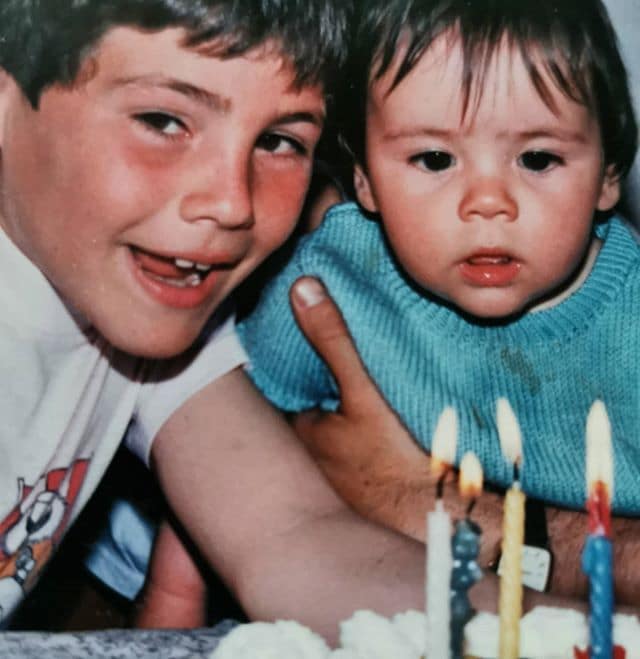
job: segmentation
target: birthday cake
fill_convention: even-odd
[[[259,622],[240,625],[230,632],[211,655],[209,659],[424,659],[426,619],[423,613],[413,610],[398,614],[389,619],[370,611],[362,610],[340,624],[340,647],[332,651],[321,637],[295,621]],[[575,647],[584,651],[588,644],[588,628],[585,616],[575,610],[547,607],[538,607],[522,617],[520,625],[520,656],[535,659],[576,659]],[[465,627],[465,657],[491,659],[498,657],[499,620],[497,616],[480,612]],[[624,659],[640,659],[640,621],[636,616],[615,614],[613,632],[615,644],[625,649]]]

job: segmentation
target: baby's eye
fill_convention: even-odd
[[[544,172],[557,165],[563,164],[563,159],[558,155],[545,151],[527,151],[520,155],[518,162],[523,168],[536,172]]]
[[[415,156],[411,159],[413,163],[426,170],[436,172],[443,171],[451,167],[455,162],[454,156],[444,151],[433,150],[422,153]]]
[[[294,138],[277,133],[265,133],[259,137],[257,144],[258,148],[278,155],[295,154],[304,155],[307,151],[304,145]]]
[[[148,112],[135,115],[135,119],[146,127],[155,132],[160,133],[169,137],[176,137],[187,132],[187,127],[181,120],[172,115],[162,112]]]

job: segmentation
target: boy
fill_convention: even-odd
[[[253,618],[294,614],[331,636],[337,619],[371,599],[390,609],[419,601],[422,556],[418,547],[356,518],[340,503],[281,421],[235,368],[246,360],[221,306],[231,291],[290,233],[300,212],[325,111],[323,86],[342,57],[345,14],[338,3],[153,0],[77,0],[53,3],[31,0],[6,0],[0,9],[0,145],[2,153],[0,223],[3,317],[0,344],[3,364],[0,499],[1,543],[0,615],[5,623],[93,491],[127,428],[129,445],[155,468],[173,510]],[[379,560],[390,566],[389,575],[369,579]],[[259,428],[261,443],[248,444],[246,436]],[[212,421],[225,429],[211,438]],[[286,560],[287,581],[280,578]]]
[[[241,329],[251,357],[253,380],[276,405],[291,412],[311,407],[335,408],[339,392],[331,375],[297,331],[287,308],[287,292],[292,281],[306,273],[321,278],[340,307],[366,367],[390,405],[427,451],[438,415],[447,404],[456,407],[460,422],[458,455],[475,450],[490,481],[506,487],[512,480],[511,468],[502,457],[496,433],[495,401],[507,395],[524,430],[523,488],[533,497],[578,508],[584,506],[584,426],[588,408],[597,397],[605,401],[613,424],[616,473],[613,507],[620,513],[636,516],[640,510],[637,486],[640,451],[634,439],[640,422],[639,375],[633,354],[639,343],[640,257],[636,240],[621,220],[608,217],[636,151],[636,127],[625,74],[611,26],[600,2],[399,1],[363,5],[349,76],[352,94],[344,136],[356,160],[355,189],[364,213],[353,204],[331,209],[320,229],[303,242],[279,278],[266,289],[257,309]],[[392,443],[371,438],[361,452],[350,444],[340,448],[338,435],[317,442],[316,454],[340,465],[360,457],[348,474],[371,483],[402,472],[393,461],[415,459],[411,446],[391,452]],[[376,517],[421,537],[424,521],[420,505],[398,522],[410,506],[394,496]],[[349,482],[339,470],[332,482],[344,497],[369,514],[386,492],[373,492],[368,511],[357,483]],[[417,476],[424,463],[415,460]]]

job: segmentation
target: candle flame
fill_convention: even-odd
[[[511,406],[506,398],[498,398],[497,403],[496,415],[497,417],[497,426],[500,443],[503,455],[509,462],[520,467],[522,463],[522,439],[521,430],[516,416]]]
[[[610,421],[604,403],[600,400],[596,400],[592,405],[588,414],[586,425],[586,472],[587,496],[593,493],[597,483],[602,482],[610,501],[613,495],[613,460]]]
[[[473,452],[467,452],[463,457],[460,464],[459,491],[462,497],[469,499],[475,499],[481,494],[483,482],[483,472],[482,467],[478,458]]]
[[[448,405],[442,412],[437,422],[432,439],[431,450],[431,472],[437,477],[442,476],[455,461],[456,448],[457,442],[457,430],[458,424],[456,410],[452,407]]]

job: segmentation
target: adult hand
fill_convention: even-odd
[[[355,348],[341,314],[321,284],[315,279],[303,276],[293,287],[291,297],[294,313],[302,331],[332,372],[341,392],[341,405],[335,413],[312,410],[297,415],[293,420],[295,430],[316,462],[339,495],[361,514],[423,542],[425,538],[425,513],[434,505],[435,483],[429,469],[430,457],[416,443],[386,402],[369,376]],[[556,548],[552,587],[555,597],[586,598],[587,581],[582,572],[580,558],[585,536],[586,516],[584,512],[567,510],[547,506],[548,529],[552,546]],[[613,519],[613,529],[616,557],[615,585],[617,602],[637,605],[640,583],[632,567],[640,547],[640,520]],[[482,548],[479,562],[483,568],[496,559],[500,551],[503,499],[501,495],[485,491],[473,510],[473,516],[483,530]],[[464,516],[466,503],[458,498],[454,482],[445,486],[447,508],[455,519]],[[544,594],[529,591],[530,605],[567,603]]]
[[[425,538],[425,513],[433,507],[436,485],[430,473],[430,457],[417,444],[384,399],[368,374],[357,352],[341,314],[320,283],[309,277],[302,277],[292,288],[291,299],[295,317],[301,329],[332,372],[341,392],[341,405],[335,413],[312,410],[297,415],[293,421],[294,428],[321,469],[339,495],[361,514],[423,542]],[[480,561],[485,565],[495,558],[498,551],[502,506],[498,495],[486,493],[474,509],[474,518],[483,526],[484,536]],[[446,492],[448,508],[455,518],[464,516],[466,503],[458,499],[455,485],[449,484]]]
[[[424,482],[429,479],[429,457],[415,443],[380,394],[361,361],[340,313],[318,280],[304,277],[293,286],[291,299],[294,313],[302,331],[327,364],[340,388],[341,402],[339,410],[335,413],[312,410],[298,414],[293,420],[293,426],[311,454],[341,497],[362,514],[424,541],[424,522],[427,500]]]

